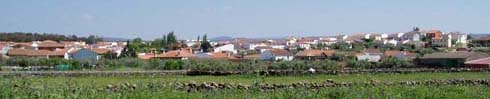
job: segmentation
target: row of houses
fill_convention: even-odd
[[[65,42],[67,41],[59,42],[47,40],[45,41],[21,42],[0,42],[0,47],[2,56],[6,56],[6,58],[19,57],[45,58],[57,58],[70,59],[93,63],[102,58],[104,54],[111,53],[118,55],[120,55],[122,49],[125,45],[124,43],[112,42],[102,42],[92,45],[88,45],[83,42]]]
[[[401,33],[363,33],[348,35],[344,35],[317,37],[304,37],[298,38],[294,37],[290,37],[283,39],[258,39],[236,38],[230,40],[218,41],[212,41],[213,51],[209,52],[204,52],[197,47],[192,46],[198,46],[200,42],[195,40],[189,40],[186,44],[191,47],[174,50],[167,50],[160,52],[153,50],[143,53],[138,53],[138,58],[143,59],[181,59],[204,58],[236,60],[251,59],[276,61],[281,60],[287,61],[292,60],[313,60],[326,59],[334,55],[335,51],[325,46],[321,46],[321,48],[314,48],[318,45],[328,45],[341,42],[350,44],[362,42],[368,39],[380,44],[392,44],[396,46],[404,44],[409,44],[424,47],[452,47],[465,48],[468,42],[467,38],[467,34],[456,32],[442,32],[438,30],[421,31],[415,28],[413,31]],[[88,45],[83,42],[73,42],[37,41],[32,42],[0,42],[0,53],[6,56],[13,57],[31,57],[50,58],[55,57],[67,59],[86,60],[99,60],[104,54],[111,53],[115,53],[118,57],[126,44],[123,42],[102,42],[92,45]],[[414,60],[420,60],[429,59],[430,55],[417,58],[415,53],[404,51],[391,50],[382,52],[377,49],[366,49],[360,52],[351,52],[351,56],[358,60],[366,60],[370,62],[378,62],[386,57],[391,57],[404,58]],[[430,65],[429,63],[421,62],[415,62],[417,63]],[[446,54],[453,54],[451,53],[443,53]],[[299,51],[293,53],[292,51]]]
[[[272,49],[283,49],[287,50],[304,49],[319,49],[313,47],[319,47],[316,45],[325,45],[320,49],[331,49],[325,46],[337,43],[346,43],[350,44],[357,43],[362,43],[366,40],[371,40],[377,44],[391,44],[397,46],[405,44],[412,45],[419,47],[431,47],[454,48],[466,48],[469,42],[468,38],[468,34],[459,32],[443,32],[439,30],[430,30],[422,31],[418,29],[414,29],[413,31],[398,33],[361,33],[348,35],[344,34],[333,36],[306,37],[288,37],[284,39],[257,39],[237,38],[230,40],[221,41],[217,41],[212,43],[215,47],[213,52],[229,51],[235,53],[237,53],[242,50],[255,50],[259,52],[263,52]],[[199,44],[191,40],[193,42],[188,42],[188,45],[192,45]]]

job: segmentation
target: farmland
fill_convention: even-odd
[[[328,75],[321,74],[277,76],[270,76],[249,74],[243,75],[209,76],[164,75],[154,76],[89,76],[69,77],[61,76],[5,76],[0,78],[0,98],[43,98],[47,99],[58,98],[93,98],[97,99],[104,98],[205,98],[310,98],[455,98],[459,99],[464,98],[471,98],[476,99],[481,98],[490,97],[488,81],[490,77],[490,73],[486,72],[459,72],[455,73],[410,73],[406,74],[392,73],[368,74],[350,74]],[[323,84],[329,81],[339,84],[344,83],[350,84],[345,86],[315,87],[292,87],[264,90],[264,88],[258,86],[275,85],[279,85],[312,84]],[[213,83],[234,86],[229,88],[185,90],[182,85],[199,84],[215,84]],[[426,82],[429,81],[439,81],[444,83],[404,85],[403,82]],[[474,84],[468,84],[470,82],[484,80],[484,82],[478,82]],[[241,86],[246,86],[248,87],[238,88]]]

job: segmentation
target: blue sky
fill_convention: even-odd
[[[409,31],[412,27],[417,26],[423,29],[441,29],[447,31],[459,31],[473,33],[490,33],[490,5],[490,0],[361,0],[0,0],[0,32],[48,32],[52,33],[85,35],[94,34],[109,37],[121,37],[128,38],[141,37],[145,39],[152,39],[160,36],[164,33],[171,31],[175,31],[178,37],[184,39],[195,38],[199,35],[207,34],[211,37],[222,36],[247,37],[271,37],[294,36],[330,35],[366,32],[402,32]]]

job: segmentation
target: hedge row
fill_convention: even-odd
[[[282,61],[272,61],[250,60],[239,61],[239,62],[234,61],[210,59],[201,59],[179,60],[160,60],[156,59],[148,60],[142,60],[135,58],[107,59],[99,60],[97,63],[81,62],[73,60],[66,60],[59,58],[52,58],[48,59],[40,58],[28,58],[16,57],[8,60],[4,63],[9,66],[19,66],[23,67],[30,66],[47,66],[66,65],[70,65],[71,70],[87,69],[108,70],[114,70],[122,68],[140,68],[148,70],[188,70],[211,71],[246,71],[269,70],[308,70],[312,68],[316,70],[338,70],[345,67],[359,69],[384,68],[406,68],[415,67],[411,61],[409,60],[394,58],[387,58],[378,63],[364,61],[352,60],[340,61],[328,60],[322,60],[308,61],[304,60]]]

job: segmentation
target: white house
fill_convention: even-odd
[[[257,48],[255,47],[260,47],[269,46],[267,44],[263,43],[257,43],[255,44],[249,44],[248,47],[249,50],[254,50]]]
[[[186,40],[185,44],[188,46],[193,46],[200,43],[199,41],[195,40]]]
[[[390,36],[388,34],[384,33],[382,33],[381,36],[382,39],[386,39]]]
[[[452,41],[455,41],[454,45],[453,43],[454,47],[459,47],[463,48],[467,47],[468,42],[467,38],[467,34],[457,32],[454,32],[447,34],[450,35],[448,34],[452,35]]]
[[[431,42],[432,42],[432,46],[437,47],[452,47],[452,35],[450,34],[446,34],[448,35],[443,35],[443,37],[441,38],[433,38]]]
[[[420,41],[423,36],[421,32],[415,31],[410,31],[412,32],[403,33],[400,38],[402,40],[419,41]],[[400,32],[399,35],[401,34]]]
[[[277,45],[271,45],[269,46],[275,49],[285,49],[286,46],[285,45],[281,45],[275,44]]]
[[[319,42],[323,44],[328,45],[335,44],[336,42],[336,40],[320,40]]]
[[[224,45],[214,48],[214,52],[222,52],[226,51],[227,52],[231,52],[235,53],[238,52],[234,49],[234,45],[232,44],[227,44],[225,45]]]
[[[294,58],[293,54],[292,54],[286,50],[280,49],[271,49],[273,50],[268,50],[261,53],[260,55],[260,59],[263,60],[280,61],[278,60],[286,61],[290,61],[294,59]]]
[[[339,38],[340,40],[344,40],[348,38],[350,36],[346,35],[340,35]]]
[[[261,53],[266,51],[269,50],[274,49],[272,47],[268,46],[259,46],[254,48],[256,49],[254,50],[261,52]]]
[[[323,41],[337,41],[337,38],[333,37],[328,37],[326,38],[321,38],[318,40]]]
[[[396,35],[397,38],[401,38],[404,34],[405,33],[397,33],[397,37]]]
[[[0,54],[4,55],[7,54],[9,47],[6,43],[5,45],[0,45]]]
[[[373,34],[372,33],[371,38],[374,38],[374,40],[380,41],[385,39],[389,37],[388,36],[387,34]]]
[[[397,46],[398,42],[397,40],[391,39],[389,40],[387,40],[383,41],[383,44],[394,44],[392,45]]]
[[[307,43],[297,43],[297,47],[304,49],[310,49],[311,48],[311,44]]]
[[[365,34],[364,37],[366,39],[370,39],[371,34]]]
[[[293,37],[291,38],[290,38],[285,42],[287,42],[286,45],[289,45],[287,46],[295,44],[297,41],[297,39]]]
[[[380,61],[381,57],[382,57],[383,53],[376,49],[366,49],[363,53],[359,54],[356,55],[356,59],[359,60],[365,60],[369,62],[376,62]]]

